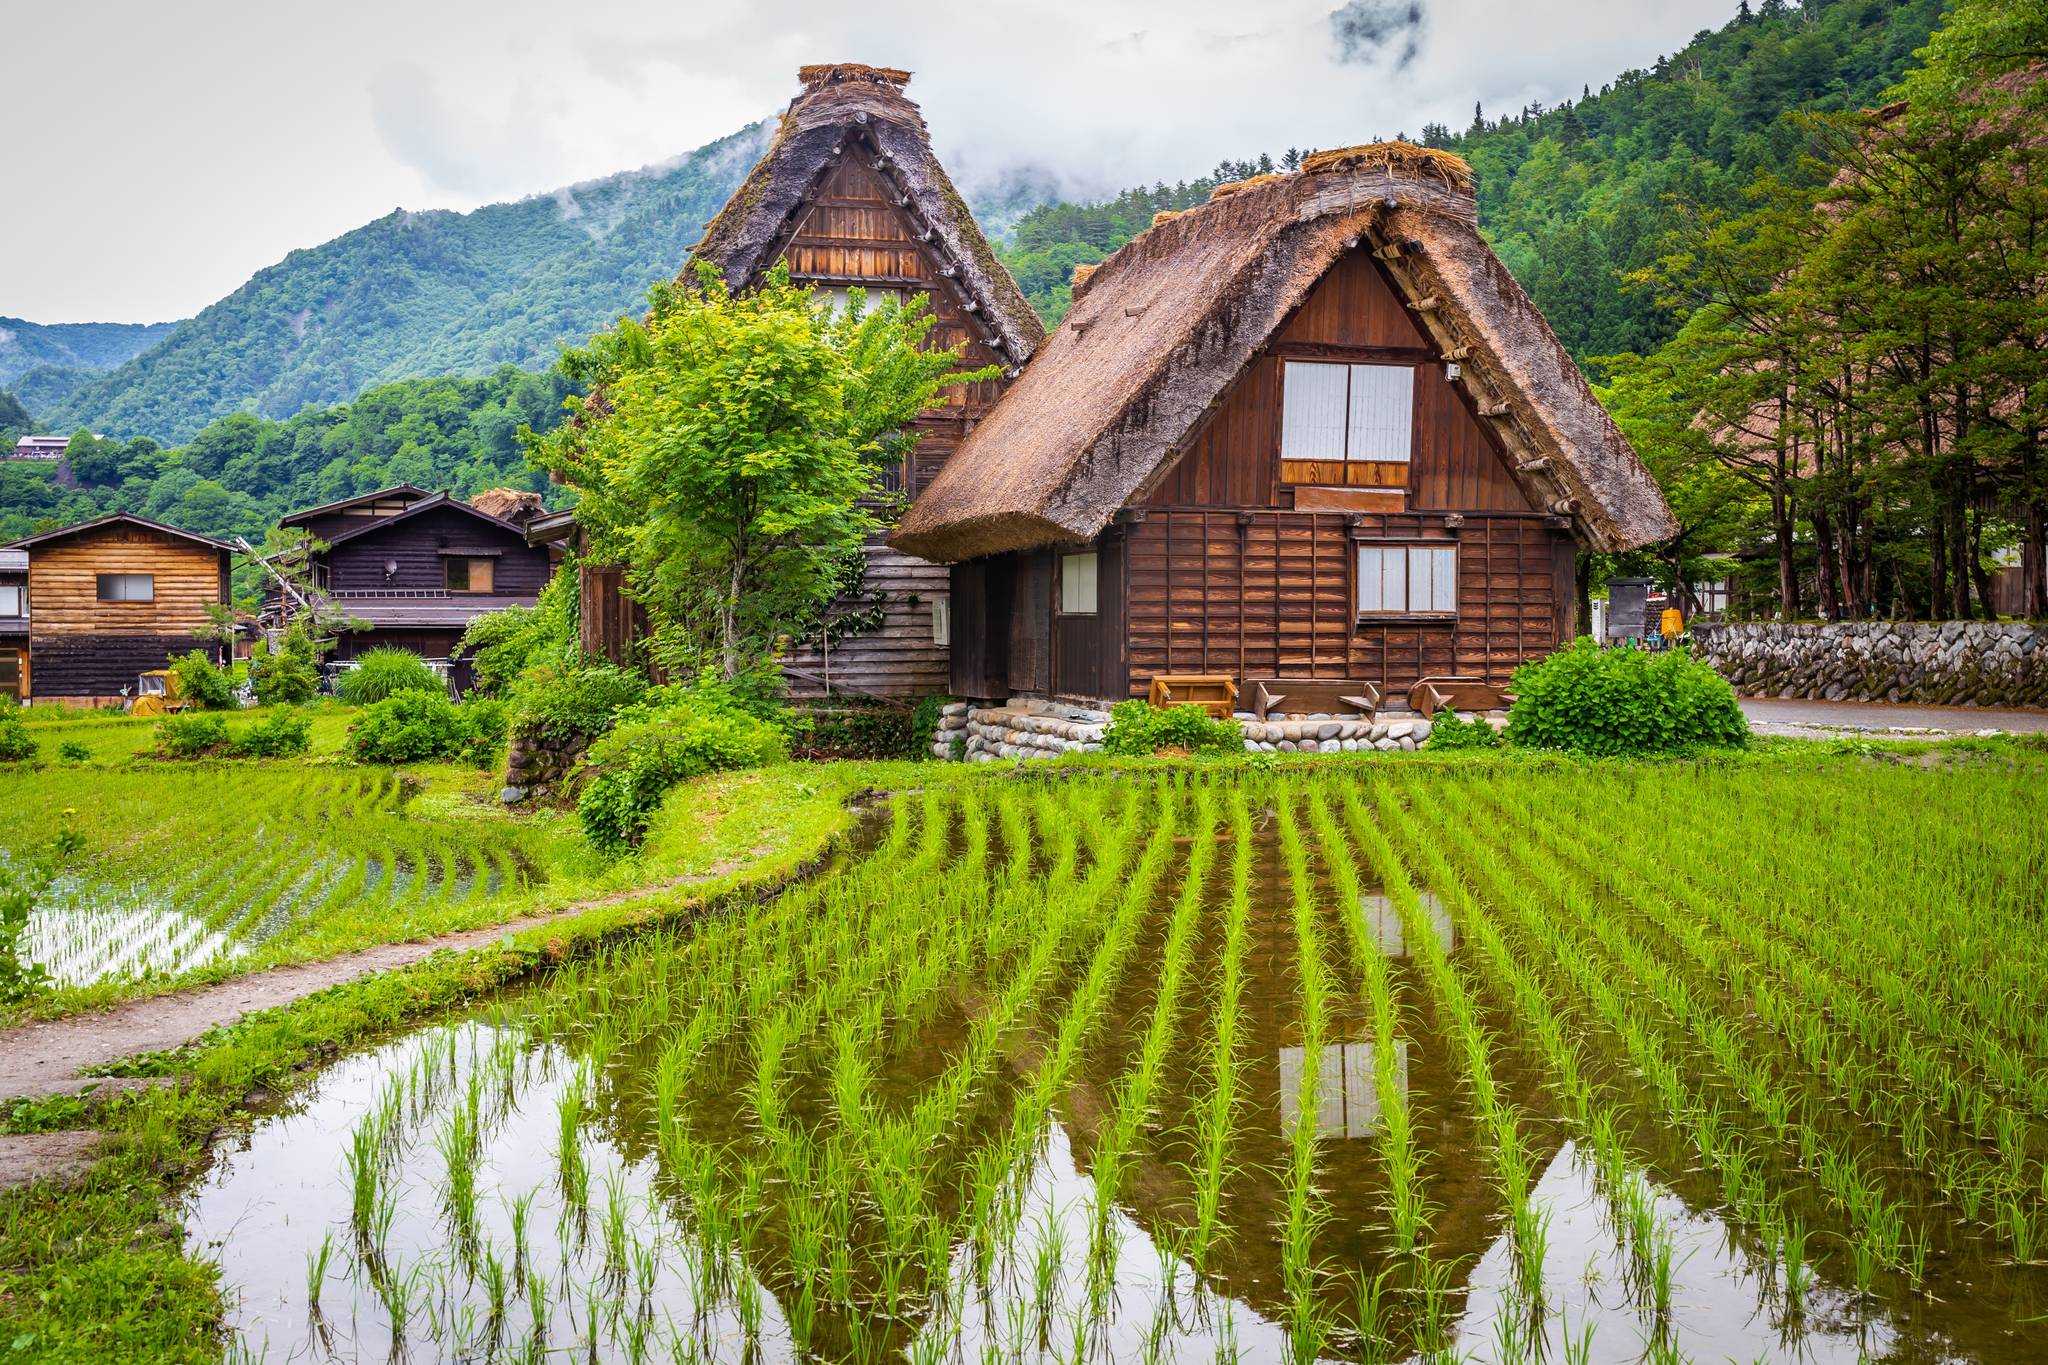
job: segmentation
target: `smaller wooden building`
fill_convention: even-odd
[[[29,678],[28,657],[28,552],[20,549],[0,549],[0,696],[18,702],[24,699]]]
[[[8,549],[26,552],[26,632],[0,638],[0,653],[13,649],[24,695],[31,700],[54,699],[86,704],[114,702],[133,690],[141,673],[164,668],[171,658],[203,647],[197,633],[213,625],[207,608],[230,602],[231,544],[127,514],[115,514],[14,542]]]
[[[1097,704],[1147,692],[1152,678],[1184,674],[1370,685],[1391,696],[1433,676],[1504,683],[1515,666],[1575,635],[1575,551],[1631,549],[1675,533],[1662,495],[1534,306],[1480,236],[1468,168],[1444,153],[1397,142],[1313,155],[1300,171],[1222,187],[1208,205],[1160,220],[1077,283],[1072,310],[1005,396],[971,432],[889,538],[899,551],[952,564],[952,691],[968,699],[1026,695]]]
[[[553,571],[546,547],[529,545],[523,522],[498,517],[449,494],[402,485],[289,515],[281,524],[304,529],[324,544],[309,566],[313,587],[360,627],[339,636],[335,656],[346,661],[375,648],[403,648],[449,668],[452,683],[460,689],[469,682],[464,662],[448,662],[454,646],[474,618],[511,607],[532,606]],[[282,604],[273,593],[267,612],[274,625],[282,614]],[[517,499],[498,504],[509,509],[529,506]]]

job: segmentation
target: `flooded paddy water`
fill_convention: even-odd
[[[283,1108],[224,1140],[186,1200],[188,1248],[219,1263],[239,1351],[267,1360],[1793,1360],[2026,1361],[2047,1358],[2048,1274],[2030,1240],[2048,1199],[2037,1092],[2041,1044],[2015,1015],[1956,1030],[1903,994],[1917,940],[1780,958],[1735,915],[1755,900],[1798,905],[1808,884],[1743,856],[1744,884],[1643,883],[1654,841],[1603,831],[1595,816],[1650,794],[1582,773],[1507,798],[1475,782],[1260,778],[1241,785],[998,784],[901,796],[875,849],[761,906],[564,968],[518,995],[338,1062]],[[1873,877],[1951,867],[2002,914],[2039,914],[2033,871],[1935,851]],[[1808,860],[1835,848],[1806,787],[1700,792],[1702,800],[1756,803]],[[1916,772],[1888,776],[1896,799],[1986,800]],[[1488,811],[1513,835],[1482,851],[1463,835]],[[1864,914],[1875,886],[1808,912]],[[1974,1084],[2002,1049],[2009,1072],[1996,1090]],[[1957,992],[1952,1016],[1993,1007]]]

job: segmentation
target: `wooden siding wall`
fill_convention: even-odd
[[[1155,673],[1225,673],[1235,677],[1361,678],[1403,689],[1422,676],[1454,674],[1504,682],[1518,662],[1554,647],[1560,640],[1560,586],[1556,581],[1557,543],[1566,538],[1535,517],[1471,516],[1454,534],[1436,517],[1278,511],[1241,513],[1204,507],[1152,511],[1129,528],[1125,580],[1129,618],[1129,695],[1142,695]],[[1375,541],[1453,543],[1459,553],[1456,621],[1357,621],[1354,610],[1356,545]]]
[[[117,699],[124,688],[133,689],[141,673],[165,668],[171,659],[203,647],[218,660],[219,650],[203,645],[189,635],[107,633],[34,636],[28,646],[32,665],[29,694],[34,699]]]
[[[449,508],[439,508],[362,533],[333,547],[326,555],[331,590],[358,592],[444,590],[446,554],[466,550],[488,552],[495,561],[493,594],[501,596],[535,596],[553,573],[546,547],[529,546],[522,534]],[[397,574],[386,577],[386,561],[397,561]]]
[[[912,701],[948,691],[950,680],[947,646],[936,643],[933,632],[933,599],[951,597],[949,567],[910,556],[881,543],[878,536],[867,543],[866,591],[885,593],[882,623],[876,631],[835,640],[826,658],[813,640],[791,650],[784,660],[789,696],[800,699],[823,699],[831,691]],[[834,613],[867,610],[866,602],[835,605]]]
[[[621,666],[631,663],[631,645],[647,633],[646,610],[624,594],[624,569],[582,562],[579,566],[579,638],[582,650]]]
[[[141,527],[116,526],[35,547],[31,550],[29,576],[33,634],[36,639],[86,635],[131,637],[167,635],[189,636],[210,622],[205,606],[227,601],[228,554]],[[145,603],[109,603],[97,601],[97,575],[109,573],[148,574],[154,577],[154,601]]]

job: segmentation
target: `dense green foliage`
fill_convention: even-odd
[[[1686,530],[1670,557],[1755,547],[1746,584],[1753,611],[1830,617],[1992,615],[1994,566],[2017,542],[2026,615],[2048,616],[2048,454],[2042,447],[2048,424],[2048,188],[2040,171],[2048,133],[2048,86],[2039,64],[2048,47],[2048,9],[1989,0],[1960,0],[1919,66],[1889,94],[1895,102],[1878,116],[1806,119],[1817,159],[1796,177],[1762,176],[1739,205],[1691,204],[1656,265],[1642,274],[1683,329],[1653,355],[1618,362],[1609,402],[1662,482]]]
[[[541,740],[560,741],[591,738],[609,729],[618,711],[644,701],[651,687],[639,672],[610,665],[601,659],[577,656],[572,653],[542,660],[527,669],[512,691],[518,733]]]
[[[763,128],[753,128],[714,142],[673,162],[466,213],[398,211],[317,247],[294,251],[182,325],[163,343],[82,387],[41,418],[60,431],[82,425],[116,436],[148,435],[167,443],[186,440],[214,420],[240,411],[283,420],[310,406],[348,402],[370,386],[411,378],[483,372],[497,365],[545,366],[561,344],[576,343],[638,305],[649,280],[670,275],[762,148]]]
[[[1469,720],[1462,718],[1454,709],[1439,710],[1431,719],[1431,729],[1424,748],[1437,751],[1499,748],[1503,737],[1484,717],[1476,716]]]
[[[923,346],[935,320],[921,296],[869,306],[858,289],[842,309],[819,308],[809,287],[793,284],[779,264],[755,290],[735,295],[708,265],[690,282],[655,286],[644,323],[629,319],[563,358],[566,371],[605,402],[532,445],[534,459],[581,491],[577,520],[593,555],[624,566],[630,593],[649,613],[653,651],[672,675],[691,676],[709,666],[730,684],[771,656],[777,640],[795,633],[838,591],[842,566],[879,522],[863,499],[877,490],[879,470],[902,457],[915,436],[905,431],[912,419],[937,405],[947,388],[991,376],[994,371],[955,372],[961,349]]]
[[[657,710],[624,721],[593,744],[585,758],[591,774],[578,800],[577,814],[587,838],[600,850],[614,854],[638,842],[667,792],[677,784],[707,772],[757,766],[781,759],[787,753],[782,729],[746,708],[729,690],[713,685],[684,694]]]
[[[24,376],[35,376],[37,371],[62,371],[84,375],[110,370],[165,339],[177,324],[173,323],[142,324],[92,323],[39,324],[13,317],[0,317],[0,388],[16,388]],[[29,384],[41,387],[48,381],[47,376],[31,378]]]
[[[1200,704],[1189,703],[1156,709],[1143,699],[1133,698],[1112,705],[1110,723],[1103,740],[1103,752],[1126,756],[1143,756],[1165,749],[1178,749],[1193,753],[1243,753],[1243,734],[1241,724],[1232,717],[1212,718]]]
[[[1522,665],[1511,677],[1513,697],[1506,734],[1507,741],[1521,747],[1560,750],[1593,757],[1642,756],[1747,744],[1749,729],[1728,681],[1681,649],[1652,653],[1630,649],[1602,649],[1589,638],[1582,637],[1545,658]]]
[[[484,697],[506,697],[524,670],[574,648],[577,640],[578,585],[577,568],[573,559],[565,561],[542,590],[533,608],[512,608],[475,618],[453,650],[453,657],[472,660],[471,692]]]
[[[0,447],[11,448],[20,436],[32,434],[36,431],[36,425],[29,411],[13,392],[0,391]]]
[[[294,705],[311,700],[318,692],[320,681],[319,661],[314,643],[305,630],[295,625],[287,629],[274,651],[266,640],[258,640],[252,648],[249,664],[250,683],[259,706]]]
[[[312,727],[309,717],[288,707],[276,707],[239,733],[232,741],[232,752],[241,757],[260,758],[294,757],[305,754],[310,748]]]
[[[502,750],[507,728],[503,705],[483,699],[455,705],[442,691],[402,690],[366,707],[349,726],[348,747],[353,758],[360,763],[397,765],[424,761],[466,758],[482,767],[494,761]]]
[[[343,700],[353,705],[367,706],[403,692],[412,691],[446,694],[447,684],[416,652],[399,648],[380,648],[367,651],[359,656],[354,667],[341,674],[336,683],[336,690]]]
[[[1655,348],[1676,328],[1648,290],[1630,287],[1629,276],[1658,259],[1664,235],[1682,220],[1671,198],[1735,207],[1757,170],[1791,171],[1808,145],[1802,132],[1779,119],[1792,109],[1854,109],[1873,101],[1903,74],[1943,12],[1942,0],[1767,0],[1645,70],[1624,71],[1611,84],[1550,109],[1538,104],[1492,119],[1479,110],[1462,133],[1437,124],[1401,133],[1462,155],[1476,171],[1481,228],[1577,359]],[[1293,165],[1301,153],[1292,148],[1286,156],[1223,163],[1209,178],[1132,189],[1101,204],[1048,203],[1022,216],[1002,254],[1036,309],[1051,323],[1065,315],[1072,265],[1101,259],[1150,225],[1154,212],[1202,203],[1216,183]]]
[[[165,716],[155,727],[154,740],[156,757],[171,760],[191,760],[219,755],[228,749],[230,738],[225,718],[217,713],[193,711]]]
[[[235,684],[231,673],[217,665],[204,649],[195,649],[170,661],[170,671],[175,679],[182,697],[197,708],[212,710],[235,706]]]
[[[246,537],[257,544],[282,514],[404,482],[467,496],[493,486],[545,490],[546,483],[526,462],[519,434],[522,426],[545,432],[560,422],[569,384],[556,370],[530,374],[507,366],[481,378],[414,380],[380,387],[343,406],[305,411],[285,422],[240,413],[212,422],[182,447],[166,450],[146,436],[126,441],[75,433],[66,461],[83,487],[70,491],[57,485],[49,464],[0,463],[0,540],[121,510],[205,534]]]
[[[38,745],[28,733],[21,714],[21,708],[9,697],[0,697],[0,762],[20,762],[33,759],[37,755]]]

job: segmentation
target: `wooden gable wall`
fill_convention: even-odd
[[[335,545],[326,554],[329,589],[338,592],[439,592],[445,589],[445,558],[465,552],[494,558],[494,596],[535,596],[553,573],[547,549],[528,545],[523,534],[444,505],[367,530]],[[387,577],[385,565],[396,564],[397,572]]]
[[[1446,372],[1444,363],[1371,255],[1360,249],[1339,261],[1248,366],[1186,443],[1184,454],[1138,496],[1104,543],[1116,542],[1123,603],[1123,657],[1106,667],[1100,696],[1142,695],[1157,673],[1225,673],[1237,678],[1366,679],[1396,694],[1423,676],[1459,675],[1504,682],[1517,664],[1554,647],[1571,627],[1573,548],[1567,531],[1532,507],[1508,470],[1500,444]],[[1285,463],[1279,460],[1283,366],[1287,359],[1415,364],[1418,373],[1409,464]],[[1361,619],[1355,608],[1357,547],[1373,542],[1457,545],[1456,618]],[[1075,675],[1054,658],[1054,678]]]

